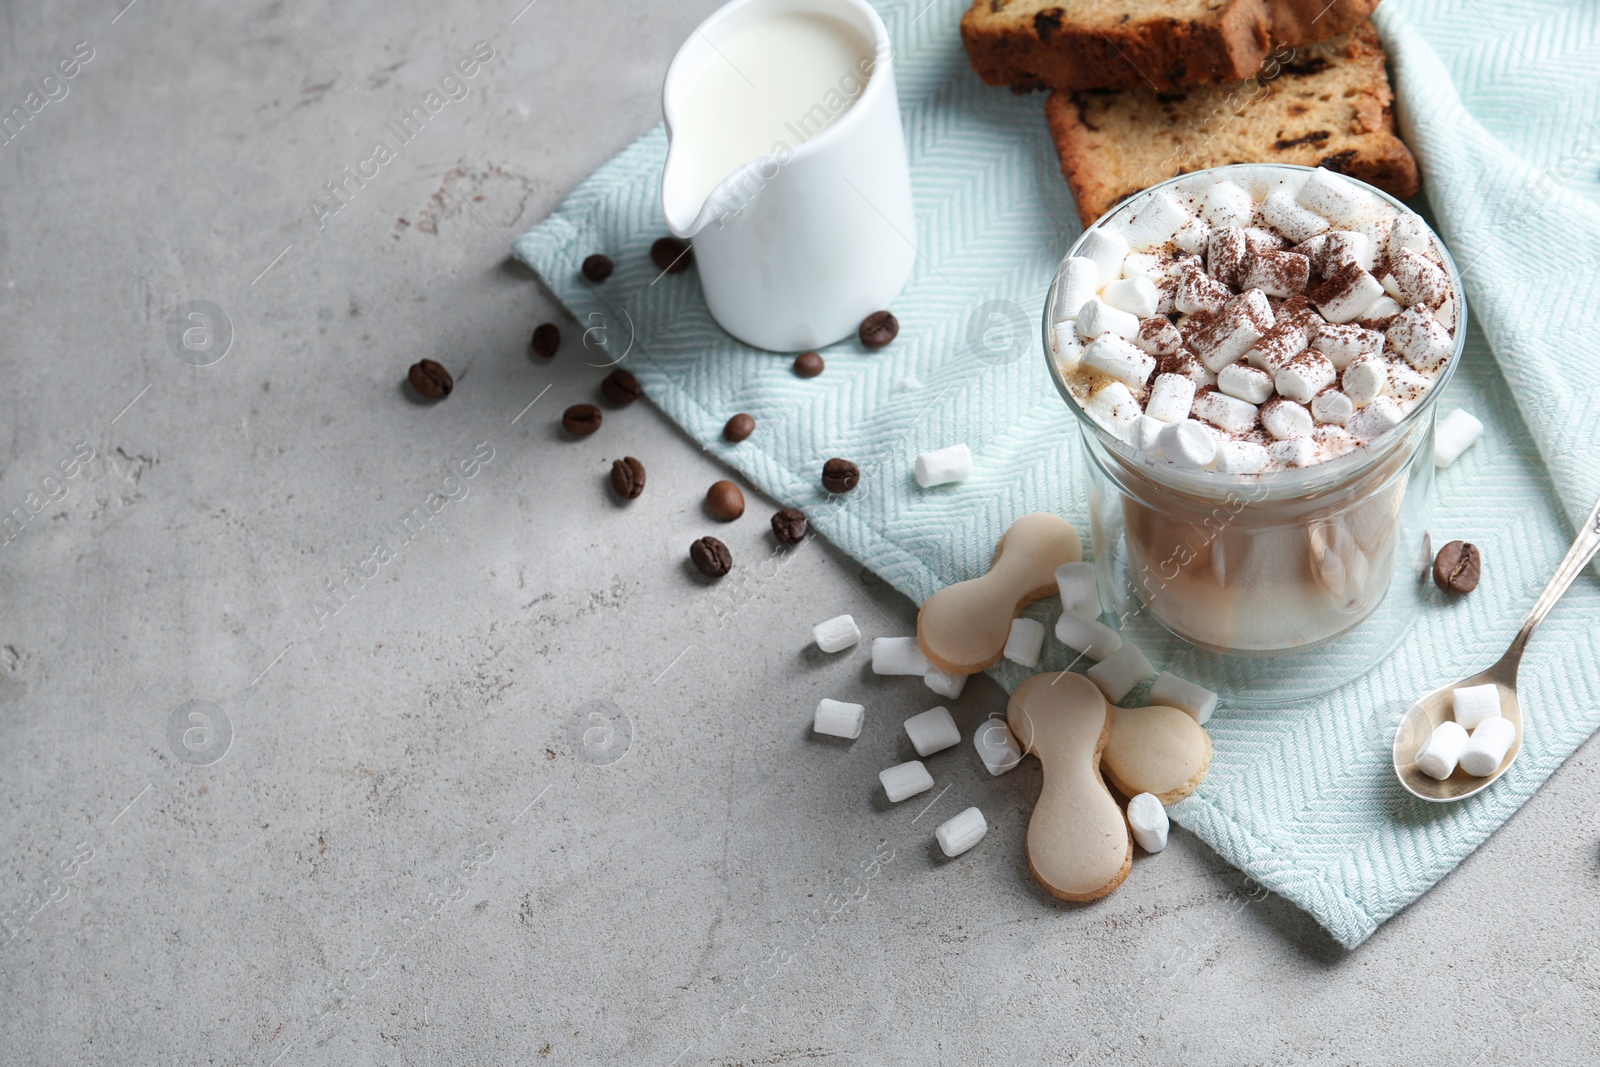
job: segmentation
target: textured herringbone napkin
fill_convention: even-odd
[[[1173,810],[1174,818],[1251,876],[1312,913],[1345,946],[1355,946],[1454,867],[1506,819],[1600,723],[1599,585],[1586,576],[1546,623],[1523,666],[1524,705],[1540,709],[1514,772],[1473,801],[1442,809],[1410,800],[1392,781],[1387,740],[1408,696],[1473,672],[1496,657],[1571,539],[1571,526],[1600,492],[1600,355],[1579,317],[1600,304],[1600,179],[1599,7],[1509,0],[1386,0],[1379,24],[1394,59],[1405,134],[1419,156],[1439,227],[1466,275],[1474,324],[1464,363],[1440,409],[1466,406],[1487,423],[1485,440],[1439,479],[1435,529],[1484,546],[1489,576],[1472,598],[1431,608],[1395,654],[1382,664],[1350,663],[1351,683],[1304,708],[1268,711],[1221,710],[1210,724],[1216,755],[1204,787]],[[648,245],[663,232],[657,188],[666,139],[658,128],[610,161],[516,247],[578,319],[633,341],[628,363],[666,413],[773,496],[814,512],[824,534],[916,601],[985,569],[997,538],[1019,513],[1054,509],[1083,526],[1086,513],[1075,425],[1046,379],[1035,326],[1053,266],[1079,228],[1041,117],[1042,100],[983,87],[967,68],[956,27],[966,0],[879,2],[892,35],[915,192],[917,269],[895,307],[903,331],[892,346],[870,356],[850,341],[827,350],[828,373],[806,382],[789,373],[787,359],[734,343],[709,319],[693,273],[656,278]],[[915,454],[962,440],[974,447],[976,473],[962,485],[919,492],[909,474]],[[857,457],[869,474],[844,508],[826,508],[816,473],[830,455]],[[720,426],[733,411],[754,413],[762,430],[736,449],[720,443]],[[579,280],[581,258],[600,248],[617,258],[618,272],[600,288]],[[1022,673],[996,670],[1009,687]]]

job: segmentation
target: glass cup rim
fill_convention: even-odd
[[[1052,316],[1059,274],[1052,278],[1043,308],[1042,335],[1045,361],[1051,380],[1079,421],[1083,432],[1094,437],[1110,455],[1139,474],[1174,489],[1206,495],[1249,487],[1266,487],[1268,497],[1309,495],[1330,488],[1378,463],[1410,436],[1410,432],[1425,416],[1431,417],[1434,405],[1461,361],[1467,330],[1467,307],[1461,275],[1443,239],[1420,215],[1399,199],[1363,181],[1335,171],[1327,171],[1422,222],[1444,262],[1456,311],[1453,351],[1422,399],[1390,430],[1345,455],[1307,467],[1269,471],[1257,474],[1234,474],[1185,467],[1154,458],[1105,429],[1088,414],[1063,378],[1053,353]],[[1202,176],[1251,171],[1314,171],[1322,168],[1283,163],[1237,163],[1188,172],[1149,186],[1112,207],[1078,236],[1061,260],[1075,256],[1089,235],[1146,200],[1161,189]]]

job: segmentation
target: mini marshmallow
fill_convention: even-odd
[[[1084,304],[1095,296],[1099,286],[1099,270],[1094,261],[1082,256],[1072,256],[1064,259],[1057,271],[1053,317],[1057,320],[1074,319]]]
[[[919,757],[925,757],[959,744],[960,732],[948,710],[941,705],[906,719],[904,725],[906,733]]]
[[[1405,413],[1398,403],[1388,396],[1378,396],[1358,411],[1349,421],[1346,427],[1355,438],[1363,443],[1376,438],[1391,429],[1403,419]]]
[[[901,676],[923,675],[932,668],[921,651],[915,638],[905,637],[882,637],[874,639],[872,647],[872,669],[875,674]]]
[[[1313,237],[1292,247],[1290,250],[1307,258],[1312,272],[1318,276],[1322,276],[1327,244],[1331,234],[1325,233]]]
[[[1119,336],[1107,333],[1099,336],[1085,347],[1081,362],[1082,366],[1106,375],[1133,388],[1142,388],[1155,369],[1156,359]]]
[[[1435,440],[1435,466],[1440,469],[1448,468],[1463,453],[1480,439],[1485,428],[1478,419],[1464,409],[1456,409],[1447,415],[1437,426]]]
[[[1331,361],[1314,350],[1307,350],[1273,368],[1273,378],[1276,389],[1282,396],[1301,404],[1309,403],[1314,396],[1337,380],[1338,374]]]
[[[1204,194],[1200,215],[1212,227],[1242,227],[1250,223],[1254,210],[1254,202],[1249,192],[1234,183],[1224,180],[1216,183]]]
[[[1101,425],[1120,439],[1126,440],[1133,423],[1138,416],[1143,413],[1139,403],[1122,381],[1112,381],[1094,392],[1083,404],[1084,410]]]
[[[1282,250],[1289,244],[1280,234],[1270,229],[1258,227],[1246,227],[1243,231],[1247,253],[1254,253]]]
[[[1086,618],[1067,611],[1058,618],[1055,628],[1055,635],[1060,643],[1094,660],[1102,660],[1115,652],[1122,644],[1121,637],[1116,631],[1094,619]]]
[[[1173,244],[1184,251],[1199,254],[1205,250],[1211,228],[1207,222],[1200,218],[1192,218],[1179,229],[1172,237]]]
[[[1327,389],[1313,397],[1310,407],[1312,414],[1317,423],[1344,426],[1355,411],[1355,405],[1349,396],[1336,389]]]
[[[1272,309],[1264,293],[1257,289],[1250,289],[1229,300],[1212,325],[1194,335],[1190,343],[1208,369],[1215,373],[1244,355],[1274,324]]]
[[[1336,458],[1352,451],[1358,446],[1351,434],[1341,426],[1329,424],[1316,426],[1312,436],[1312,442],[1329,458]]]
[[[1129,313],[1141,319],[1148,318],[1156,313],[1158,302],[1158,293],[1155,284],[1142,276],[1109,282],[1103,289],[1102,299],[1112,307]]]
[[[1208,238],[1207,249],[1205,254],[1206,272],[1210,277],[1225,286],[1236,286],[1250,250],[1245,230],[1237,227],[1220,227],[1213,229]]]
[[[1098,298],[1093,298],[1080,309],[1076,322],[1078,335],[1088,342],[1108,333],[1125,339],[1137,336],[1140,321],[1136,316],[1113,307]]]
[[[1190,213],[1165,189],[1147,197],[1141,202],[1136,212],[1125,224],[1124,234],[1131,249],[1140,251],[1166,244],[1191,218]]]
[[[1061,565],[1056,570],[1055,575],[1063,610],[1090,619],[1098,618],[1101,609],[1094,567],[1092,562],[1074,562]]]
[[[1387,234],[1386,253],[1392,259],[1398,256],[1401,251],[1408,250],[1425,254],[1432,251],[1432,242],[1425,224],[1418,215],[1405,214],[1393,218]]]
[[[1450,292],[1449,278],[1442,269],[1425,257],[1410,249],[1403,249],[1390,260],[1390,270],[1398,291],[1397,298],[1402,304],[1411,305],[1422,303],[1432,306],[1440,302]]]
[[[938,826],[935,835],[943,854],[950,859],[959,856],[973,847],[986,835],[988,825],[980,809],[974,806],[964,810]]]
[[[1358,187],[1323,168],[1316,168],[1302,185],[1296,198],[1299,204],[1320,216],[1341,224],[1347,224],[1370,207],[1371,199]]]
[[[1146,414],[1141,414],[1132,422],[1126,441],[1139,450],[1156,457],[1160,457],[1159,440],[1159,433],[1165,427],[1165,423]]]
[[[1229,474],[1258,474],[1264,472],[1271,466],[1272,458],[1265,446],[1255,442],[1246,441],[1226,440],[1219,447],[1217,470]]]
[[[1497,770],[1516,738],[1517,731],[1515,725],[1507,718],[1496,716],[1482,721],[1472,732],[1460,755],[1459,767],[1467,773],[1476,777],[1487,777]]]
[[[919,760],[914,760],[883,770],[879,773],[880,781],[890,802],[895,803],[931,789],[935,781]]]
[[[1260,407],[1260,418],[1263,426],[1277,441],[1309,437],[1314,427],[1314,420],[1310,411],[1300,404],[1278,396]]]
[[[1453,332],[1456,327],[1454,294],[1446,296],[1435,311],[1435,315],[1445,327]]]
[[[1307,349],[1315,324],[1321,320],[1313,313],[1308,311],[1303,314],[1291,314],[1276,322],[1246,354],[1245,359],[1248,364],[1271,374]]]
[[[966,444],[960,443],[941,449],[921,454],[915,459],[914,470],[916,480],[921,487],[926,488],[964,481],[970,476],[972,465],[971,451]]]
[[[1178,276],[1173,297],[1174,306],[1177,311],[1187,314],[1201,311],[1216,313],[1222,310],[1231,295],[1229,287],[1196,268],[1185,271]]]
[[[857,739],[863,730],[865,709],[863,705],[838,701],[825,698],[819,701],[814,714],[813,728],[816,733],[849,739]]]
[[[1352,324],[1335,324],[1323,322],[1317,325],[1311,345],[1329,359],[1337,370],[1343,371],[1356,356],[1363,354],[1377,354],[1382,352],[1385,340],[1383,334]]]
[[[1484,721],[1501,715],[1501,702],[1498,685],[1491,683],[1476,686],[1455,688],[1452,692],[1453,709],[1455,721],[1468,731],[1474,730]]]
[[[1182,346],[1182,338],[1177,328],[1165,316],[1157,315],[1141,321],[1138,334],[1131,339],[1133,343],[1151,355],[1161,356],[1175,354]]]
[[[1205,421],[1228,433],[1238,432],[1252,427],[1257,423],[1258,409],[1255,405],[1220,392],[1205,392],[1196,396],[1191,409],[1192,416]]]
[[[1380,297],[1358,317],[1362,323],[1383,323],[1401,313],[1404,309],[1402,305],[1386,294]]]
[[[1078,256],[1089,259],[1096,265],[1098,282],[1102,284],[1120,276],[1124,259],[1130,251],[1129,245],[1122,233],[1113,228],[1102,226],[1091,231],[1086,235],[1078,251]]]
[[[988,719],[973,734],[973,743],[985,767],[992,776],[999,776],[1013,769],[1020,763],[1022,756],[1021,750],[1003,718],[995,716]]]
[[[1403,410],[1409,411],[1432,386],[1432,379],[1419,373],[1402,360],[1388,360],[1388,384],[1385,393],[1400,404]]]
[[[1168,272],[1168,263],[1163,256],[1146,253],[1131,253],[1122,260],[1120,275],[1115,274],[1108,281],[1119,277],[1127,279],[1143,278],[1157,284]]]
[[[1205,469],[1213,465],[1217,456],[1217,444],[1209,432],[1198,422],[1191,418],[1163,426],[1158,438],[1160,453],[1166,460],[1183,466]]]
[[[1120,701],[1141,682],[1153,677],[1156,673],[1146,657],[1136,646],[1124,643],[1120,648],[1086,671],[1086,675],[1099,687],[1109,702],[1114,704]]]
[[[1372,354],[1354,359],[1346,368],[1341,380],[1344,392],[1358,408],[1364,407],[1386,390],[1388,382],[1388,369],[1385,361]]]
[[[1188,417],[1196,390],[1195,383],[1182,375],[1167,373],[1158,376],[1151,387],[1144,413],[1151,418],[1167,423],[1178,422]]]
[[[1287,467],[1307,467],[1318,463],[1317,451],[1314,443],[1310,437],[1296,437],[1283,440],[1275,440],[1266,447],[1273,460]]]
[[[1152,793],[1140,793],[1129,800],[1126,810],[1127,819],[1134,839],[1147,853],[1159,853],[1167,846],[1170,828],[1170,821],[1164,806]]]
[[[1458,722],[1446,721],[1436,726],[1418,752],[1414,762],[1419,771],[1437,780],[1445,780],[1454,773],[1462,753],[1469,740],[1467,732]]]
[[[1051,331],[1054,353],[1063,373],[1076,369],[1081,362],[1084,346],[1076,331],[1076,320],[1067,320],[1055,324]]]
[[[1329,223],[1326,218],[1296,202],[1295,195],[1285,188],[1268,196],[1260,206],[1261,217],[1291,242],[1297,243],[1308,239],[1329,229]]]
[[[1406,310],[1396,317],[1384,333],[1388,346],[1401,354],[1417,370],[1430,374],[1444,364],[1454,349],[1454,339],[1428,307],[1419,304]]]
[[[1370,238],[1363,232],[1340,230],[1327,234],[1321,249],[1321,260],[1317,267],[1320,275],[1325,277],[1348,264],[1354,264],[1361,269],[1369,271],[1376,265],[1374,251]]]
[[[963,690],[967,680],[967,676],[949,674],[931,666],[923,676],[924,684],[935,693],[948,699],[957,699]]]
[[[1012,621],[1010,632],[1003,651],[1003,657],[1027,668],[1037,668],[1045,635],[1044,625],[1036,620],[1027,618],[1018,618]]]
[[[1310,276],[1310,261],[1306,256],[1284,251],[1268,251],[1254,254],[1247,258],[1241,280],[1242,288],[1259,288],[1269,296],[1284,298],[1299,293],[1305,289]]]
[[[1377,278],[1353,264],[1346,264],[1330,274],[1327,279],[1308,294],[1311,301],[1328,322],[1338,324],[1347,323],[1357,319],[1377,300],[1384,295],[1383,287]]]
[[[835,653],[855,645],[861,640],[861,634],[852,616],[847,613],[825,621],[814,626],[812,631],[814,640],[820,650],[826,653]]]
[[[1218,694],[1168,672],[1161,673],[1152,686],[1148,698],[1151,704],[1178,708],[1191,716],[1202,726],[1209,721],[1218,703]]]

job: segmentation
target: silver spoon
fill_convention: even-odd
[[[1430,802],[1448,802],[1471,796],[1488,787],[1508,770],[1520,752],[1523,736],[1523,717],[1516,689],[1517,668],[1533,631],[1600,549],[1600,504],[1597,504],[1552,578],[1531,609],[1510,647],[1492,667],[1471,677],[1423,696],[1408,710],[1397,729],[1393,745],[1394,770],[1403,787],[1417,797]],[[1498,688],[1502,715],[1515,725],[1516,736],[1498,768],[1489,777],[1475,777],[1458,768],[1448,779],[1436,780],[1417,769],[1414,758],[1437,725],[1453,718],[1452,691],[1457,688],[1493,683]]]

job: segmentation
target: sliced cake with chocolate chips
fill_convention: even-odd
[[[986,83],[1022,91],[1041,89],[1147,88],[1157,91],[1244,80],[1254,74],[1276,46],[1309,44],[1345,32],[1376,9],[1376,0],[977,0],[961,21],[961,32],[971,66]]]
[[[1082,221],[1087,226],[1123,198],[1174,175],[1230,163],[1265,162],[1320,166],[1356,177],[1403,199],[1417,194],[1418,174],[1414,158],[1395,133],[1385,55],[1369,20],[1322,44],[1276,50],[1254,78],[1232,84],[1169,92],[1150,90],[1054,92],[1046,103],[1046,113],[1063,172],[1074,193]]]

